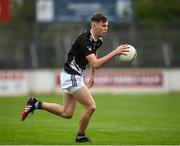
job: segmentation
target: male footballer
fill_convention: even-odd
[[[75,137],[75,141],[79,143],[84,143],[88,142],[91,143],[91,140],[85,135],[87,127],[92,116],[96,108],[95,102],[89,90],[94,84],[95,71],[100,68],[112,59],[112,58],[125,52],[127,52],[128,46],[127,44],[121,45],[103,57],[97,59],[96,53],[103,43],[103,39],[106,35],[108,31],[108,22],[107,18],[104,14],[100,13],[94,13],[91,18],[91,26],[90,30],[85,31],[76,38],[71,47],[68,54],[66,62],[60,75],[61,83],[61,87],[63,91],[63,95],[64,101],[62,106],[56,103],[50,103],[39,101],[34,97],[30,97],[25,108],[24,109],[21,115],[22,121],[25,120],[29,113],[31,113],[35,110],[40,109],[45,110],[51,113],[61,117],[69,119],[72,118],[74,112],[76,108],[76,103],[79,102],[84,108],[84,110],[79,121],[79,128]],[[89,63],[90,67],[90,72],[89,81],[85,84],[83,79],[83,75],[86,67]]]

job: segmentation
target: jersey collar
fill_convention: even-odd
[[[91,31],[90,32],[90,33],[94,41],[97,42],[98,39],[96,39]]]

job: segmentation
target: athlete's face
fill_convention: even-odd
[[[95,25],[94,29],[95,31],[97,36],[100,37],[105,37],[107,35],[108,29],[108,21],[105,22],[101,21],[100,22],[96,22]]]

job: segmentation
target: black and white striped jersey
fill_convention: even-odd
[[[103,38],[101,38],[95,39],[91,33],[90,31],[85,31],[79,36],[77,38],[73,43],[71,48],[68,54],[67,60],[65,64],[64,65],[64,69],[68,74],[81,75],[82,75],[85,70],[87,65],[88,65],[88,61],[85,57],[91,54],[96,54],[97,49],[101,46],[103,42]]]

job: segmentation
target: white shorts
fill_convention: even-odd
[[[84,80],[82,76],[69,74],[63,71],[62,71],[60,75],[61,87],[63,91],[69,94],[71,94],[79,89],[83,86],[85,85],[84,82]]]

